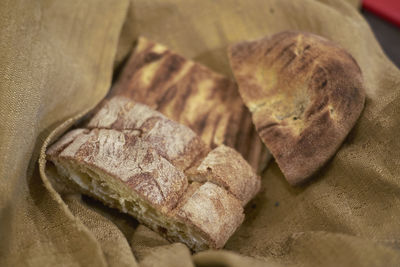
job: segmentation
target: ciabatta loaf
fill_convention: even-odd
[[[145,225],[158,232],[171,241],[183,242],[195,251],[211,248],[221,248],[244,220],[243,207],[260,189],[260,179],[240,154],[233,149],[222,145],[210,150],[192,130],[169,119],[145,105],[133,102],[125,97],[115,97],[105,102],[84,128],[77,129],[70,131],[48,149],[47,156],[56,166],[59,174],[79,187],[82,192],[100,200],[110,206],[132,215]]]

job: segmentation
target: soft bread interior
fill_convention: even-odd
[[[154,208],[142,198],[120,181],[93,167],[86,165],[81,165],[73,160],[59,159],[55,160],[53,159],[59,174],[67,178],[77,185],[87,194],[102,201],[111,207],[116,208],[123,212],[131,215],[138,219],[138,221],[146,225],[153,230],[161,234],[170,241],[177,242],[181,242],[186,244],[194,251],[198,251],[206,249],[210,246],[210,242],[204,234],[192,225],[185,223],[178,218],[174,216],[174,211],[170,212],[163,212]]]

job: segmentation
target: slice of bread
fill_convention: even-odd
[[[84,128],[71,130],[47,150],[48,159],[54,163],[60,175],[80,188],[83,193],[98,199],[110,206],[132,215],[141,222],[171,241],[186,243],[194,252],[210,248],[222,248],[244,219],[243,206],[260,190],[260,179],[240,154],[233,149],[223,146],[210,150],[192,130],[169,119],[160,113],[142,104],[135,103],[124,97],[115,97],[104,102],[96,113]]]
[[[260,136],[272,154],[289,183],[293,185],[301,183],[311,176],[319,169],[332,157],[356,122],[359,117],[364,106],[365,94],[361,70],[352,56],[342,48],[327,39],[313,34],[291,31],[287,31],[255,41],[243,42],[232,45],[229,50],[229,55],[232,68],[239,86],[240,93],[245,103],[252,113],[253,121]]]

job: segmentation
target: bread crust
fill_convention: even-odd
[[[75,129],[68,132],[64,135],[53,145],[48,149],[46,153],[49,157],[54,156],[58,156],[58,154],[74,141],[77,137],[83,133],[87,133],[90,131],[86,129]]]
[[[201,230],[205,233],[211,245],[210,247],[221,248],[238,227],[244,220],[243,208],[239,200],[222,188],[210,182],[206,182],[199,187],[197,189],[183,204],[177,211],[177,217]]]
[[[304,181],[313,174],[332,157],[356,122],[364,106],[365,94],[361,70],[352,56],[346,51],[330,41],[319,36],[304,32],[287,31],[255,41],[238,43],[231,46],[229,50],[230,63],[239,86],[240,93],[245,103],[252,113],[253,121],[260,136],[275,158],[281,170],[290,184],[298,184]]]
[[[247,163],[240,154],[233,149],[227,146],[221,145],[214,149],[196,166],[187,172],[187,173],[191,180],[200,181],[208,181],[217,185],[225,189],[241,201],[242,205],[244,206],[259,192],[261,184],[261,179]]]

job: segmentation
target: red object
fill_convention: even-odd
[[[399,27],[400,27],[400,0],[363,0],[363,8],[373,13],[394,24]]]

